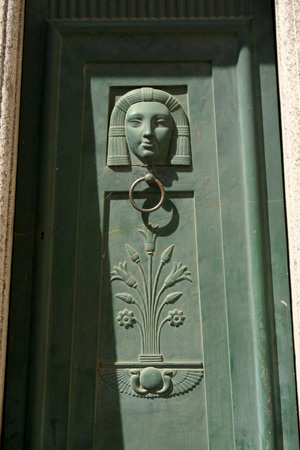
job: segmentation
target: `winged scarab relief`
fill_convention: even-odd
[[[168,291],[182,281],[192,282],[191,274],[186,266],[180,262],[173,262],[167,276],[161,281],[162,268],[171,262],[174,248],[174,244],[169,245],[162,253],[155,274],[153,268],[153,258],[155,251],[158,234],[158,227],[150,225],[147,230],[139,229],[138,232],[144,237],[144,248],[147,260],[147,275],[140,255],[137,250],[129,244],[125,244],[129,260],[136,265],[141,276],[138,281],[131,272],[127,262],[121,262],[111,271],[111,281],[118,281],[130,288],[131,293],[125,292],[117,293],[115,296],[118,301],[122,301],[128,305],[125,309],[119,311],[116,319],[119,325],[125,330],[137,326],[140,332],[141,344],[141,352],[138,362],[121,362],[109,363],[102,362],[99,366],[99,374],[105,385],[121,393],[146,398],[170,397],[186,393],[192,390],[200,383],[204,372],[202,362],[193,362],[185,363],[164,361],[163,353],[161,351],[161,334],[163,327],[169,325],[175,329],[184,325],[186,319],[183,309],[176,308],[172,310],[167,310],[167,306],[178,302],[183,295],[182,291]]]
[[[171,397],[183,394],[193,390],[200,382],[203,376],[203,369],[161,369],[149,366],[143,369],[139,368],[127,369],[101,367],[100,374],[103,382],[112,389],[117,390],[121,393],[135,396],[148,398],[163,397]]]

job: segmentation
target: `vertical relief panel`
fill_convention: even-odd
[[[105,206],[104,248],[105,260],[101,277],[102,282],[99,351],[99,372],[97,404],[97,423],[113,429],[116,413],[122,416],[122,429],[116,432],[122,434],[123,443],[134,448],[144,439],[148,442],[147,448],[174,448],[182,438],[182,430],[190,430],[186,438],[190,449],[207,448],[206,429],[205,386],[202,382],[203,374],[203,363],[198,276],[193,192],[168,194],[163,208],[151,215],[151,225],[146,217],[143,222],[140,212],[133,209],[126,194],[108,194]],[[97,428],[95,445],[106,448],[108,436]],[[160,196],[152,194],[153,200],[157,202]],[[142,193],[136,201],[146,200]],[[196,442],[201,438],[201,448]],[[106,283],[110,278],[111,286]]]
[[[87,64],[86,69],[83,143],[76,282],[76,311],[74,317],[73,365],[70,392],[69,446],[90,441],[91,417],[93,410],[91,376],[94,358],[97,375],[97,388],[95,394],[94,448],[139,447],[142,441],[147,442],[147,449],[173,448],[184,443],[189,450],[218,448],[223,441],[229,449],[232,444],[231,388],[229,371],[226,309],[222,263],[222,247],[219,202],[211,63],[202,62],[179,64]],[[166,196],[163,206],[153,213],[136,211],[128,197],[130,186],[149,172],[163,184]],[[135,146],[136,124],[147,117],[163,135],[156,134],[160,146],[148,141],[144,149],[153,149],[150,166]],[[161,195],[156,186],[144,182],[137,185],[134,194],[134,202],[140,207],[151,208],[158,203]],[[166,142],[162,135],[168,138],[167,156],[163,151],[156,153],[152,147],[163,150]],[[101,229],[102,251],[96,238],[98,225]],[[100,318],[93,314],[95,302],[99,302]],[[88,331],[86,323],[92,324],[88,334],[89,346],[82,338]],[[87,435],[84,442],[81,431],[83,418]],[[164,134],[171,118],[172,131]]]
[[[102,293],[102,308],[100,328],[104,329],[104,324],[108,323],[105,305],[112,301],[114,323],[105,328],[106,332],[100,341],[100,360],[112,360],[111,333],[116,337],[116,361],[165,361],[188,363],[194,361],[197,366],[202,367],[201,352],[199,298],[196,261],[197,257],[196,251],[191,254],[191,247],[196,248],[195,237],[194,201],[192,193],[174,194],[168,195],[164,203],[165,208],[151,214],[151,225],[148,220],[142,221],[140,213],[133,209],[126,194],[108,194],[106,202],[105,255],[111,263],[110,274],[103,269],[102,278],[102,287],[110,277],[111,287]],[[157,193],[151,195],[159,201]],[[195,337],[189,340],[189,332]],[[132,310],[127,315],[126,310]]]
[[[197,140],[195,130],[190,137],[188,89],[193,83],[194,73],[203,78],[204,85],[210,85],[210,64],[188,64],[171,77],[173,64],[165,64],[160,67],[158,76],[156,64],[137,65],[132,71],[132,65],[92,65],[87,69],[93,114],[97,160],[99,203],[103,219],[102,229],[103,243],[100,304],[97,393],[94,448],[106,448],[111,444],[138,447],[144,439],[148,449],[176,447],[182,440],[183,429],[188,449],[208,449],[206,399],[203,360],[197,241],[194,191],[191,183],[177,189],[178,170],[185,180],[192,176],[191,140]],[[163,204],[155,213],[140,212],[133,207],[128,197],[128,191],[134,181],[150,171],[163,183],[167,195]],[[168,155],[164,151],[164,140],[159,139],[159,153],[151,158],[151,165],[134,149],[137,121],[147,120],[148,115],[153,126],[161,131],[168,126],[173,129],[168,135]],[[141,207],[148,209],[159,203],[161,193],[154,186],[140,185],[134,194],[134,202]],[[188,86],[181,84],[181,70],[189,80]],[[151,150],[152,137],[148,136],[147,150]],[[125,74],[132,72],[131,76],[131,87]],[[129,126],[135,131],[130,138]],[[174,158],[182,166],[174,166]],[[112,72],[115,78],[111,84]]]

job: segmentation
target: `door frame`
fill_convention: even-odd
[[[18,130],[20,103],[25,0],[0,0],[0,45],[1,65],[0,80],[1,84],[0,143],[0,285],[1,290],[0,299],[1,304],[0,325],[0,424],[2,421],[2,411],[5,377],[6,349],[9,308],[9,293],[11,270],[16,175],[17,167]],[[295,0],[275,0],[277,50],[282,139],[288,242],[293,323],[294,329],[294,343],[296,374],[298,393],[300,390],[300,230],[300,150],[297,144],[300,140],[300,100],[299,71],[300,56],[297,50],[300,44],[300,7]],[[298,394],[298,406],[300,406],[300,398]],[[284,302],[282,307],[288,307]]]

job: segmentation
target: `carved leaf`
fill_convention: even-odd
[[[190,272],[187,271],[187,266],[182,266],[182,263],[179,263],[177,266],[176,276],[179,277],[181,277],[185,272],[185,275],[190,275]]]
[[[149,225],[149,227],[147,231],[146,231],[143,229],[138,229],[137,231],[142,235],[145,240],[145,243],[154,245],[158,236],[157,233],[158,225]]]
[[[145,240],[147,240],[147,232],[143,229],[138,229],[137,231],[142,235]]]
[[[120,263],[119,268],[118,266],[114,266],[114,268],[118,275],[123,278],[127,271],[127,263],[125,262],[124,264]]]
[[[122,278],[118,275],[114,273],[114,270],[113,272],[112,270],[111,275],[110,281],[118,280],[122,280]]]
[[[115,270],[111,271],[111,277],[110,281],[117,280],[121,280],[125,281],[128,277],[129,275],[127,269],[127,264],[126,262],[122,263],[124,264],[120,263],[119,266],[114,266],[114,269]]]
[[[131,294],[125,293],[117,293],[119,294],[115,294],[115,298],[116,297],[125,302],[129,304],[135,303],[135,299]]]
[[[175,303],[183,294],[183,292],[175,292],[167,295],[164,300],[164,303],[167,304]]]

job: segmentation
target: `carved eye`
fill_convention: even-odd
[[[157,119],[157,124],[156,122],[157,127],[167,127],[168,125],[168,121],[165,119]]]
[[[138,119],[131,119],[129,122],[130,126],[134,127],[138,127],[141,126],[142,122],[142,120]]]

